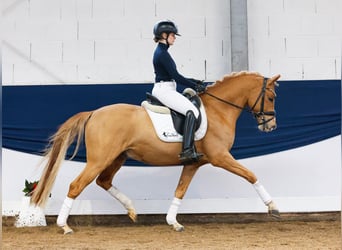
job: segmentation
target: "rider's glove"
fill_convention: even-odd
[[[206,83],[205,85],[204,81],[199,80],[195,80],[196,83],[195,88],[195,89],[197,93],[201,93],[205,92],[206,88]]]

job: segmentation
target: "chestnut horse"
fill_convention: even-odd
[[[47,162],[38,185],[32,197],[31,202],[39,206],[44,206],[51,190],[60,166],[65,157],[67,149],[77,137],[77,144],[74,154],[75,155],[83,137],[85,141],[87,162],[85,168],[71,184],[57,219],[57,225],[63,228],[64,233],[72,233],[72,229],[66,224],[73,202],[80,194],[86,186],[96,179],[96,183],[120,202],[127,209],[129,217],[135,222],[136,214],[132,201],[112,184],[113,178],[128,157],[155,166],[181,165],[178,155],[181,150],[181,143],[177,142],[169,143],[161,141],[157,136],[147,112],[143,107],[127,104],[114,104],[92,111],[79,113],[73,116],[63,123],[52,138],[46,156]],[[268,209],[270,215],[279,217],[279,212],[273,200],[254,174],[235,160],[229,151],[233,145],[235,135],[236,121],[243,110],[247,110],[254,115],[257,121],[259,130],[269,132],[276,128],[275,107],[275,87],[280,74],[268,79],[257,73],[245,72],[228,74],[222,79],[207,87],[205,92],[199,95],[206,110],[208,126],[205,137],[195,143],[198,151],[204,155],[199,162],[192,163],[184,166],[175,192],[175,196],[167,213],[166,220],[177,231],[181,231],[185,228],[176,219],[178,209],[193,177],[200,166],[210,162],[213,166],[222,168],[242,177],[252,184],[258,194]]]

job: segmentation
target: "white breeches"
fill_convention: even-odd
[[[199,113],[197,109],[189,100],[176,90],[176,82],[172,81],[169,82],[163,82],[155,83],[152,92],[152,94],[158,98],[163,104],[180,113],[184,115],[186,115],[186,114],[188,110],[192,110],[197,120]]]

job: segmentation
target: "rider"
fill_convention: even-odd
[[[155,82],[152,93],[155,96],[165,105],[178,112],[185,115],[185,120],[183,134],[182,152],[178,155],[181,162],[186,163],[195,162],[203,155],[197,152],[194,143],[194,137],[196,122],[199,115],[198,109],[185,97],[176,90],[177,85],[176,83],[193,88],[199,93],[205,91],[205,86],[202,81],[194,79],[186,78],[178,72],[174,61],[168,52],[169,46],[173,45],[177,36],[179,36],[177,27],[172,21],[167,20],[161,21],[155,24],[153,31],[154,35],[154,41],[158,44],[154,52],[153,59],[153,63],[155,75]]]

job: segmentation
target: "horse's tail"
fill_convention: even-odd
[[[56,133],[51,137],[49,146],[46,151],[46,156],[47,162],[41,177],[37,186],[35,189],[31,198],[31,202],[37,205],[42,207],[45,205],[52,188],[55,180],[62,161],[64,160],[67,152],[68,147],[72,144],[77,136],[77,141],[75,149],[71,159],[75,156],[78,150],[83,138],[85,126],[88,120],[91,116],[93,112],[81,112],[69,118],[66,122],[62,124]]]

